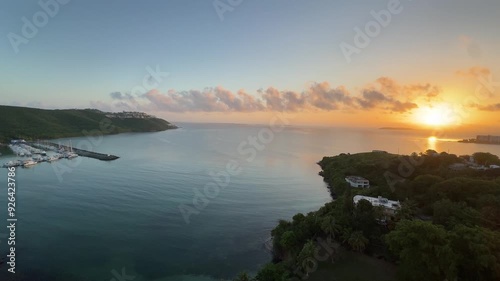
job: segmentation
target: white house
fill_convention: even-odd
[[[371,203],[372,206],[376,207],[380,206],[384,208],[385,212],[391,215],[395,215],[394,214],[401,206],[400,202],[398,201],[389,200],[380,196],[376,198],[377,197],[370,197],[361,195],[357,195],[353,197],[353,199],[354,204],[356,204],[361,200],[366,200]]]
[[[370,186],[369,180],[359,176],[348,176],[344,179],[351,185],[349,186],[354,187],[359,188],[357,187],[365,188],[369,188]]]

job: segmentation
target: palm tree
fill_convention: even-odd
[[[340,240],[342,243],[348,243],[348,241],[353,231],[351,228],[344,228],[342,231],[341,235]]]
[[[337,233],[338,235],[341,231],[341,226],[337,224],[336,223],[335,218],[331,216],[328,216],[324,218],[321,224],[321,228],[326,235],[335,238]]]
[[[338,224],[335,222],[335,218],[331,216],[326,216],[328,217],[324,218],[322,223],[321,224],[321,228],[325,234],[333,240],[335,240],[336,235],[338,235],[342,233],[342,226]],[[333,264],[335,258],[335,254],[331,252],[330,257]]]
[[[306,275],[305,276],[306,280],[309,276],[308,265],[308,259],[313,259],[314,263],[315,261],[313,258],[315,251],[315,246],[313,241],[309,240],[304,245],[301,251],[298,256],[297,260],[299,264],[299,267],[304,271]]]
[[[365,237],[364,236],[362,231],[354,231],[356,232],[352,232],[347,242],[348,242],[349,245],[354,251],[363,252],[366,247],[368,244],[369,240]]]

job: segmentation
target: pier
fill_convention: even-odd
[[[88,158],[92,158],[104,161],[110,161],[118,159],[119,157],[114,155],[99,153],[80,149],[54,143],[48,142],[43,142],[46,144],[55,147],[60,147],[67,151],[71,151],[79,156],[88,157]],[[36,143],[31,144],[35,146],[36,146]]]

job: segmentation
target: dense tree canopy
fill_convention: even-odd
[[[483,170],[466,169],[459,172],[449,168],[450,164],[468,162],[469,156],[458,157],[452,154],[428,151],[424,153],[401,156],[384,153],[343,154],[333,157],[326,157],[318,163],[322,168],[321,174],[331,190],[334,201],[326,204],[316,212],[295,215],[290,221],[281,220],[273,231],[273,263],[266,265],[253,279],[257,281],[299,279],[309,276],[316,265],[311,257],[317,252],[315,246],[326,245],[329,260],[337,260],[341,252],[338,247],[377,256],[398,264],[400,280],[500,280],[500,174],[499,169]],[[403,202],[390,221],[381,220],[387,216],[382,208],[372,206],[369,201],[361,200],[355,205],[352,197],[358,194],[368,196],[381,196]],[[343,178],[348,175],[361,175],[370,180],[371,188],[367,189],[350,188]],[[479,163],[492,163],[499,157],[477,152],[474,156]]]
[[[472,155],[477,163],[483,165],[490,165],[499,164],[500,162],[499,157],[490,153],[481,152],[477,152]]]

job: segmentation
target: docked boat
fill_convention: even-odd
[[[68,159],[72,159],[78,157],[78,154],[72,152],[68,152],[66,156]]]
[[[43,157],[38,155],[36,155],[32,157],[32,160],[38,163],[41,162],[43,162],[47,160]]]
[[[67,151],[67,158],[70,159],[78,157],[78,154],[74,153],[73,150],[72,143],[70,139],[70,143],[69,148],[70,149],[68,153]]]
[[[61,157],[61,156],[57,154],[55,155],[46,157],[47,161],[46,159],[47,162],[52,162],[60,159]]]
[[[10,161],[3,164],[3,166],[4,168],[17,167],[21,165],[22,163],[20,161],[16,160],[17,161]]]
[[[26,160],[25,162],[24,160],[23,166],[25,167],[29,167],[33,166],[37,164],[37,162],[32,160]]]

